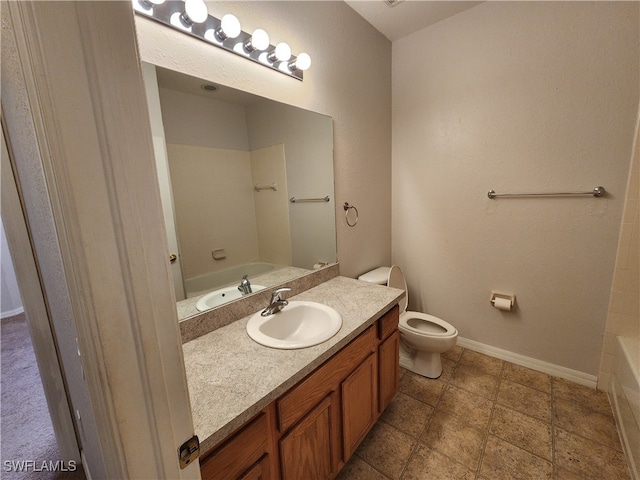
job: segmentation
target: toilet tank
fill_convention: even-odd
[[[387,284],[390,268],[391,267],[379,267],[359,276],[358,280],[373,284],[383,285]]]

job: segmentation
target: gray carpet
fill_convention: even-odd
[[[0,343],[1,388],[0,409],[0,449],[1,455],[0,478],[9,480],[20,479],[29,479],[46,480],[51,479],[80,480],[86,478],[80,464],[75,473],[49,471],[50,466],[61,460],[55,438],[24,314],[1,320]]]

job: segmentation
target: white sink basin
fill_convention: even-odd
[[[265,346],[280,349],[296,349],[308,347],[324,342],[336,334],[342,326],[342,319],[339,313],[331,307],[318,303],[306,301],[291,301],[280,312],[264,317],[258,312],[249,319],[246,329],[249,336],[255,341]]]
[[[200,298],[196,304],[196,309],[199,311],[205,311],[241,297],[243,296],[236,286],[232,286],[230,287],[226,287],[209,293]],[[253,293],[266,288],[265,286],[252,284],[251,286]]]

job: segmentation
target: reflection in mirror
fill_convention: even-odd
[[[242,296],[250,289],[241,286],[244,275],[253,284],[268,287],[285,282],[336,261],[335,207],[334,200],[332,118],[147,64],[143,64],[170,254],[177,254],[172,269],[180,319]]]

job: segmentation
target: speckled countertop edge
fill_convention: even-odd
[[[336,277],[295,296],[290,299],[313,301],[325,304],[337,310],[342,315],[343,325],[339,332],[326,342],[309,348],[294,350],[281,350],[265,347],[253,341],[246,333],[248,316],[184,344],[183,349],[195,432],[200,439],[202,455],[259,412],[263,408],[288,390],[348,343],[384,314],[404,296],[404,291],[366,283],[343,277]]]

